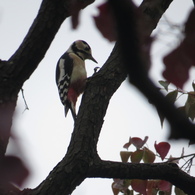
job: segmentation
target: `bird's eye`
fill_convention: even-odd
[[[84,49],[85,51],[89,51],[91,49],[89,47],[85,47]]]

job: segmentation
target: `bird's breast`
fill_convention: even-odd
[[[71,76],[71,81],[69,82],[73,83],[78,81],[79,80],[85,80],[87,77],[86,68],[85,70],[85,65],[84,61],[80,59],[75,59],[77,60],[74,60],[73,64],[74,62],[74,64]]]

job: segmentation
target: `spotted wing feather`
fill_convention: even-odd
[[[66,106],[67,102],[68,88],[69,88],[71,76],[73,68],[73,61],[70,57],[68,53],[65,53],[59,60],[57,64],[56,73],[56,81],[58,88],[60,99],[63,105]]]

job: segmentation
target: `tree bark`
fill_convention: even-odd
[[[26,189],[21,192],[13,189],[13,194],[25,194],[27,195],[34,194],[48,195],[59,194],[69,195],[86,177],[101,177],[108,178],[112,177],[134,179],[132,178],[147,179],[164,179],[171,182],[189,194],[195,194],[194,190],[189,192],[188,186],[183,184],[184,181],[190,181],[190,186],[193,186],[195,180],[183,172],[176,166],[172,164],[130,164],[102,161],[97,154],[97,143],[108,105],[111,97],[126,77],[127,73],[123,65],[121,51],[119,43],[116,43],[112,53],[100,71],[96,73],[90,78],[82,100],[75,126],[67,153],[61,162],[59,162],[44,181],[36,189]],[[11,98],[10,93],[16,103],[17,94],[24,82],[34,71],[48,49],[50,44],[65,18],[72,14],[70,4],[70,0],[62,1],[44,0],[41,6],[39,13],[22,44],[13,56],[6,62],[2,62],[3,73],[8,76],[6,83],[16,82],[16,87],[11,89],[5,94],[3,91],[5,84],[0,89],[0,96],[4,101],[7,94],[9,103]],[[161,3],[153,3],[157,1],[145,0],[142,4],[140,8],[143,12],[145,18],[144,22],[147,27],[147,33],[150,34],[157,24],[160,18],[172,1],[168,0],[162,0]],[[92,2],[92,0],[81,1],[83,7]],[[153,7],[149,7],[152,3]],[[165,172],[161,171],[165,168]],[[3,193],[0,188],[1,195]]]
[[[195,183],[195,179],[179,169],[179,167],[174,163],[155,163],[151,164],[143,163],[124,163],[105,161],[100,161],[102,162],[96,163],[91,167],[89,169],[88,173],[88,177],[112,178],[129,179],[157,179],[164,180],[168,181],[182,190],[189,195],[193,195],[195,192],[194,187]]]

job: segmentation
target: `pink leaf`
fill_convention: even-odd
[[[77,12],[71,16],[71,18],[72,28],[75,29],[78,27],[79,21],[79,15],[80,11]]]
[[[114,181],[112,185],[112,188],[114,188],[118,189],[123,192],[126,192],[130,184],[130,180],[115,179],[114,180]]]
[[[180,45],[179,47],[166,56],[165,56],[163,60],[166,68],[164,72],[163,73],[164,78],[168,80],[170,82],[176,85],[177,87],[182,88],[183,88],[184,83],[188,80],[189,76],[189,70],[192,65],[189,60],[187,56],[183,52],[183,45]]]
[[[98,16],[94,16],[94,20],[96,25],[98,29],[102,34],[102,35],[110,41],[115,41],[117,39],[116,24],[114,18],[113,20],[113,16],[111,8],[109,4],[110,3],[104,3],[98,7],[99,13],[99,15]]]
[[[115,183],[113,181],[112,186],[112,190],[114,195],[118,195],[120,191],[120,190],[114,187]]]
[[[114,179],[114,182],[112,186],[114,188],[121,190],[123,189],[124,180],[120,179]]]
[[[195,21],[195,10],[193,10],[190,14],[190,15],[186,23],[185,30],[185,37],[183,41],[181,43],[179,47],[174,50],[164,58],[165,70],[163,73],[164,78],[181,88],[183,87],[184,83],[188,80],[189,76],[189,70],[191,66],[195,65],[195,29],[194,25]]]
[[[156,194],[154,193],[158,191],[158,189],[157,191],[158,187],[157,185],[159,181],[157,180],[148,180],[147,183],[147,195],[151,195]]]
[[[148,138],[148,136],[145,136],[144,140],[140,139],[142,138],[136,137],[130,138],[130,143],[132,144],[138,149],[142,148],[143,145],[147,142]]]
[[[170,192],[171,188],[171,183],[169,183],[169,182],[164,180],[160,180],[158,184],[158,186],[159,190],[163,191]]]
[[[72,28],[75,29],[78,27],[79,22],[79,18],[80,10],[84,8],[85,6],[85,5],[81,0],[80,2],[75,0],[72,0],[70,6],[69,11],[71,16],[71,20]]]
[[[163,161],[169,151],[170,147],[170,144],[167,142],[161,142],[158,144],[156,144],[156,140],[154,146],[157,152],[160,156]]]
[[[127,142],[129,143],[124,144],[123,148],[128,149],[131,144],[132,143]]]
[[[144,195],[148,194],[146,192],[147,183],[147,180],[145,180],[133,179],[131,182],[132,189]]]
[[[131,144],[130,140],[131,142],[131,136],[129,139],[129,142],[125,143],[123,146],[123,148],[128,149]]]

